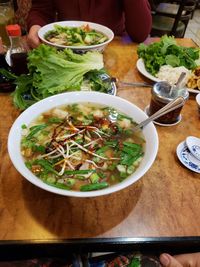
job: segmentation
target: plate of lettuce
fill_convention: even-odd
[[[33,104],[47,97],[57,94],[70,91],[79,91],[83,90],[92,91],[96,91],[116,95],[116,84],[106,77],[110,77],[104,67],[103,56],[99,51],[92,51],[82,54],[76,54],[71,49],[57,50],[56,48],[41,44],[38,48],[34,49],[29,52],[27,58],[28,64],[28,73],[18,76],[9,74],[9,77],[12,76],[13,81],[16,85],[16,89],[12,94],[14,104],[19,110],[24,110]]]
[[[198,66],[200,65],[200,49],[196,47],[185,47],[178,45],[176,39],[172,36],[163,35],[158,42],[154,42],[147,45],[143,43],[139,44],[137,52],[139,58],[136,65],[139,72],[149,79],[155,82],[159,82],[161,80],[157,77],[158,71],[159,73],[161,67],[168,65],[174,68],[179,67],[184,67],[188,70],[192,71]]]
[[[160,39],[160,41],[152,43],[148,45],[142,43],[138,46],[137,53],[139,57],[143,59],[146,69],[151,75],[155,76],[159,71],[161,66],[165,65],[169,65],[173,67],[183,66],[190,70],[192,70],[197,67],[200,63],[200,49],[196,47],[185,47],[178,45],[175,38],[172,36],[163,35]]]

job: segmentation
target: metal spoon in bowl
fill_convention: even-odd
[[[137,131],[137,130],[141,129],[149,123],[162,116],[184,105],[185,101],[185,100],[181,95],[170,102],[162,108],[146,119],[133,128],[133,131]]]

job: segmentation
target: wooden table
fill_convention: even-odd
[[[182,121],[174,127],[162,127],[156,126],[159,137],[159,149],[157,157],[151,169],[137,182],[125,190],[109,195],[96,198],[84,199],[60,196],[40,189],[30,183],[17,172],[10,161],[7,150],[7,140],[9,129],[19,113],[13,105],[9,94],[0,93],[0,100],[1,105],[0,118],[0,156],[1,160],[0,169],[0,240],[57,239],[105,237],[145,237],[188,236],[200,236],[200,175],[185,168],[178,160],[176,154],[176,146],[189,135],[200,136],[200,124],[195,99],[192,95],[185,105],[182,112]],[[105,65],[111,75],[125,81],[148,81],[136,70],[137,52],[136,54],[137,45],[125,39],[115,39],[106,49],[104,53]],[[142,109],[150,103],[150,88],[137,88],[125,87],[118,90],[118,95],[136,104]],[[181,39],[178,43],[187,46],[195,46],[191,39]]]

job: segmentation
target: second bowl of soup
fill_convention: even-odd
[[[84,21],[61,21],[48,24],[39,29],[38,35],[42,42],[60,49],[69,48],[78,52],[83,52],[95,50],[96,51],[103,51],[106,45],[111,42],[114,37],[114,34],[111,29],[107,28],[107,27],[100,24]]]

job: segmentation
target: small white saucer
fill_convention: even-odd
[[[182,115],[180,114],[177,121],[173,123],[170,124],[162,123],[154,121],[152,122],[157,125],[162,126],[168,127],[169,126],[173,126],[179,123],[182,119]],[[149,117],[149,105],[145,107],[144,111]]]
[[[190,136],[186,138],[186,144],[193,156],[199,160],[200,162],[200,138],[194,137],[195,136]]]
[[[176,152],[179,159],[184,166],[193,171],[197,173],[200,173],[200,161],[192,155],[190,151],[187,146],[185,141],[182,141],[177,147]]]

